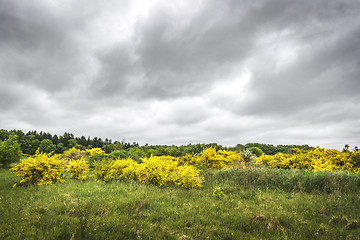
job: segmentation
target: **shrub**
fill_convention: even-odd
[[[141,159],[144,162],[136,166],[136,175],[139,181],[146,184],[159,185],[165,185],[174,184],[186,188],[198,188],[202,187],[202,183],[205,179],[199,175],[200,171],[193,166],[178,166],[178,158],[169,156],[151,156],[153,157]]]
[[[266,155],[262,155],[257,162],[259,164],[265,164],[270,167],[274,168],[297,169],[304,169],[316,171],[331,171],[340,170],[356,172],[360,172],[358,160],[359,153],[357,152],[353,153],[349,152],[341,152],[337,150],[327,149],[315,148],[309,151],[304,150],[296,148],[292,149],[290,154],[279,153],[272,156]]]
[[[64,151],[63,154],[63,156],[65,156],[73,152],[85,152],[83,151],[82,151],[78,149],[77,149],[74,147],[73,147],[69,149]]]
[[[153,156],[149,158],[142,158],[143,163],[138,166],[136,170],[136,175],[139,181],[146,184],[159,185],[163,185],[168,184],[171,180],[171,173],[177,168],[178,162],[172,160],[175,157],[159,156]]]
[[[55,182],[62,181],[60,176],[60,172],[65,168],[66,162],[62,160],[60,155],[56,155],[50,156],[50,153],[40,153],[37,151],[34,158],[30,158],[23,160],[18,164],[14,167],[10,169],[14,174],[22,178],[20,182],[21,185],[28,185],[35,184],[39,185],[46,184],[50,184]]]
[[[94,172],[97,179],[101,180],[105,180],[106,177],[110,177],[110,173],[113,161],[103,160],[101,161],[95,161],[94,164]]]
[[[178,166],[176,170],[172,173],[172,178],[174,183],[179,186],[186,188],[201,188],[204,181],[204,177],[200,175],[200,170],[197,169],[193,166]]]
[[[136,177],[136,169],[138,164],[132,158],[128,158],[126,159],[117,159],[113,162],[112,163],[111,167],[110,174],[114,179],[120,179],[122,176],[129,179],[135,179]]]
[[[105,154],[105,152],[100,148],[94,148],[90,149],[86,149],[86,152],[91,156],[97,154]]]
[[[243,161],[243,158],[237,152],[233,151],[222,150],[216,151],[216,149],[212,147],[204,149],[203,150],[200,156],[195,160],[200,164],[206,166],[213,169],[224,169],[229,168],[234,165],[234,164],[237,160],[238,162]]]
[[[89,166],[87,162],[83,156],[80,160],[71,160],[68,162],[67,169],[68,172],[72,173],[70,177],[77,180],[83,180],[86,178],[86,174],[89,170]]]
[[[256,147],[251,147],[247,149],[256,156],[259,157],[263,154],[263,152],[260,148]]]
[[[248,149],[244,149],[246,150],[242,150],[240,153],[240,155],[244,161],[245,162],[249,162],[254,158],[254,154]]]
[[[77,151],[73,151],[63,156],[63,159],[68,160],[76,160],[80,159],[84,156],[84,152],[82,151],[75,150]]]

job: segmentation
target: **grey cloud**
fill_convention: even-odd
[[[136,94],[130,91],[129,95],[145,98],[153,98],[166,99],[187,96],[207,91],[213,82],[223,78],[234,64],[240,64],[252,51],[255,32],[248,24],[246,20],[250,14],[245,11],[235,12],[226,4],[219,3],[214,6],[204,4],[194,16],[185,11],[179,14],[184,14],[184,23],[178,23],[179,19],[174,17],[168,8],[158,7],[148,18],[137,23],[133,42],[128,46],[117,46],[99,59],[101,70],[99,81],[106,81],[105,86],[113,86],[121,92],[121,88],[127,84],[126,76],[136,76],[141,81],[141,85],[131,90]],[[135,62],[128,60],[131,53],[137,57]],[[134,51],[120,50],[125,47]],[[125,62],[126,68],[122,67]],[[116,61],[107,61],[111,59]]]
[[[347,18],[339,15],[338,18],[332,15],[331,23],[333,27],[332,31],[328,31],[318,34],[317,38],[311,41],[301,42],[305,47],[304,51],[300,51],[298,58],[290,67],[281,68],[278,72],[273,66],[272,59],[261,60],[253,66],[253,77],[249,91],[256,97],[248,102],[246,106],[242,106],[234,110],[240,113],[253,114],[288,114],[310,107],[314,104],[323,102],[340,100],[344,98],[354,98],[360,90],[360,82],[357,80],[360,73],[358,38],[359,40],[359,18],[353,18],[351,13]],[[350,29],[343,30],[342,22],[344,18],[348,21],[355,20]],[[308,30],[297,29],[300,31],[294,31],[294,38],[297,34],[301,35]],[[318,16],[309,16],[305,15],[308,23]],[[328,18],[323,21],[330,21]],[[262,63],[266,65],[258,65]]]
[[[74,80],[74,76],[83,70],[83,63],[80,57],[81,52],[72,36],[71,30],[78,24],[75,22],[69,22],[65,16],[57,16],[50,11],[40,3],[27,3],[16,1],[1,1],[0,20],[0,50],[2,53],[0,59],[0,68],[7,80],[22,82],[52,91],[56,91],[64,88]]]
[[[359,93],[360,57],[359,47],[360,31],[359,2],[355,0],[288,1],[284,0],[239,1],[235,0],[215,1],[191,1],[189,5],[160,1],[149,9],[146,17],[136,15],[138,10],[133,8],[134,1],[97,3],[82,1],[74,3],[59,1],[10,1],[0,0],[0,78],[1,112],[0,123],[10,127],[25,126],[31,129],[83,132],[100,137],[104,133],[114,135],[106,136],[117,140],[119,136],[139,142],[159,143],[218,142],[227,145],[252,141],[275,143],[307,143],[311,137],[324,143],[332,134],[342,141],[349,139],[354,143],[357,137],[349,127],[360,128],[357,107],[360,103]],[[251,76],[249,82],[242,88],[242,73],[248,71]],[[14,118],[13,125],[6,118]],[[288,55],[291,61],[285,62]],[[282,53],[285,61],[281,62]]]

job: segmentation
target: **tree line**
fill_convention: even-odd
[[[0,156],[3,151],[4,158],[9,154],[5,147],[9,150],[10,146],[18,146],[21,154],[34,155],[37,149],[46,153],[63,153],[64,151],[74,147],[80,150],[95,148],[102,148],[107,154],[112,153],[117,156],[121,157],[130,156],[136,158],[167,155],[177,157],[185,156],[187,154],[200,154],[204,148],[214,147],[217,150],[227,150],[240,152],[245,150],[249,150],[254,154],[258,156],[262,154],[273,155],[280,152],[285,153],[289,153],[292,148],[297,148],[307,150],[312,148],[307,145],[277,145],[254,143],[241,144],[231,147],[225,147],[216,143],[202,143],[177,146],[173,145],[150,145],[146,144],[142,146],[135,142],[131,143],[124,140],[120,141],[113,141],[109,138],[104,139],[97,137],[92,138],[83,136],[77,138],[71,133],[66,132],[62,135],[52,134],[44,132],[30,131],[25,133],[21,130],[10,130],[0,129]]]
[[[124,149],[139,145],[136,143],[131,144],[124,141],[120,142],[112,142],[112,140],[107,138],[104,140],[99,137],[92,138],[83,136],[79,137],[76,137],[71,133],[66,132],[62,135],[52,134],[44,132],[30,131],[25,133],[21,130],[12,130],[8,131],[4,129],[0,129],[0,141],[3,141],[7,139],[12,135],[16,135],[18,143],[21,145],[21,150],[23,154],[34,155],[38,148],[43,152],[47,152],[62,153],[66,150],[74,147],[81,150],[89,149],[94,148],[99,148],[106,149],[106,152],[111,152],[113,143],[119,144],[120,143]]]

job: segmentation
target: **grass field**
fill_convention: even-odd
[[[188,190],[173,186],[157,186],[145,185],[133,180],[114,181],[108,183],[89,179],[85,181],[71,180],[65,175],[66,182],[50,185],[23,187],[11,187],[20,180],[7,169],[0,169],[0,239],[225,239],[360,239],[360,174],[350,173],[311,172],[260,168],[248,168],[216,171],[204,169],[205,182],[203,188]]]

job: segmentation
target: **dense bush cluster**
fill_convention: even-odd
[[[264,164],[270,167],[274,168],[297,169],[304,169],[316,171],[334,171],[339,170],[356,172],[360,172],[360,151],[358,150],[353,152],[346,150],[342,152],[337,150],[329,149],[316,148],[307,151],[295,148],[290,154],[279,153],[272,156],[270,155],[262,155],[257,162],[259,164]]]
[[[10,170],[23,179],[19,183],[23,185],[38,184],[47,184],[62,181],[62,177],[64,171],[71,173],[70,178],[78,180],[85,180],[91,168],[93,176],[99,180],[109,181],[127,179],[133,179],[145,184],[156,185],[174,185],[186,188],[201,188],[205,178],[200,173],[199,167],[216,170],[229,169],[240,164],[243,168],[256,157],[256,164],[263,164],[271,168],[298,169],[317,171],[334,171],[338,170],[356,172],[360,172],[360,150],[350,151],[348,145],[342,152],[337,150],[316,148],[309,150],[294,148],[288,153],[278,153],[274,155],[267,155],[263,154],[257,158],[254,152],[261,153],[256,147],[239,151],[226,150],[215,146],[208,146],[199,153],[189,152],[185,155],[174,156],[166,155],[158,156],[154,155],[146,156],[147,154],[139,148],[134,148],[130,151],[121,150],[106,154],[102,148],[95,148],[82,150],[75,147],[65,150],[62,154],[44,153],[37,151],[35,155],[23,160]]]
[[[204,178],[200,174],[200,170],[193,166],[189,165],[181,165],[179,160],[179,158],[168,156],[150,156],[152,157],[142,159],[142,163],[138,163],[131,158],[123,159],[117,159],[113,161],[106,160],[95,162],[94,167],[95,165],[94,172],[97,179],[107,181],[120,179],[124,178],[129,179],[136,179],[141,183],[153,185],[177,185],[186,188],[201,188]]]

